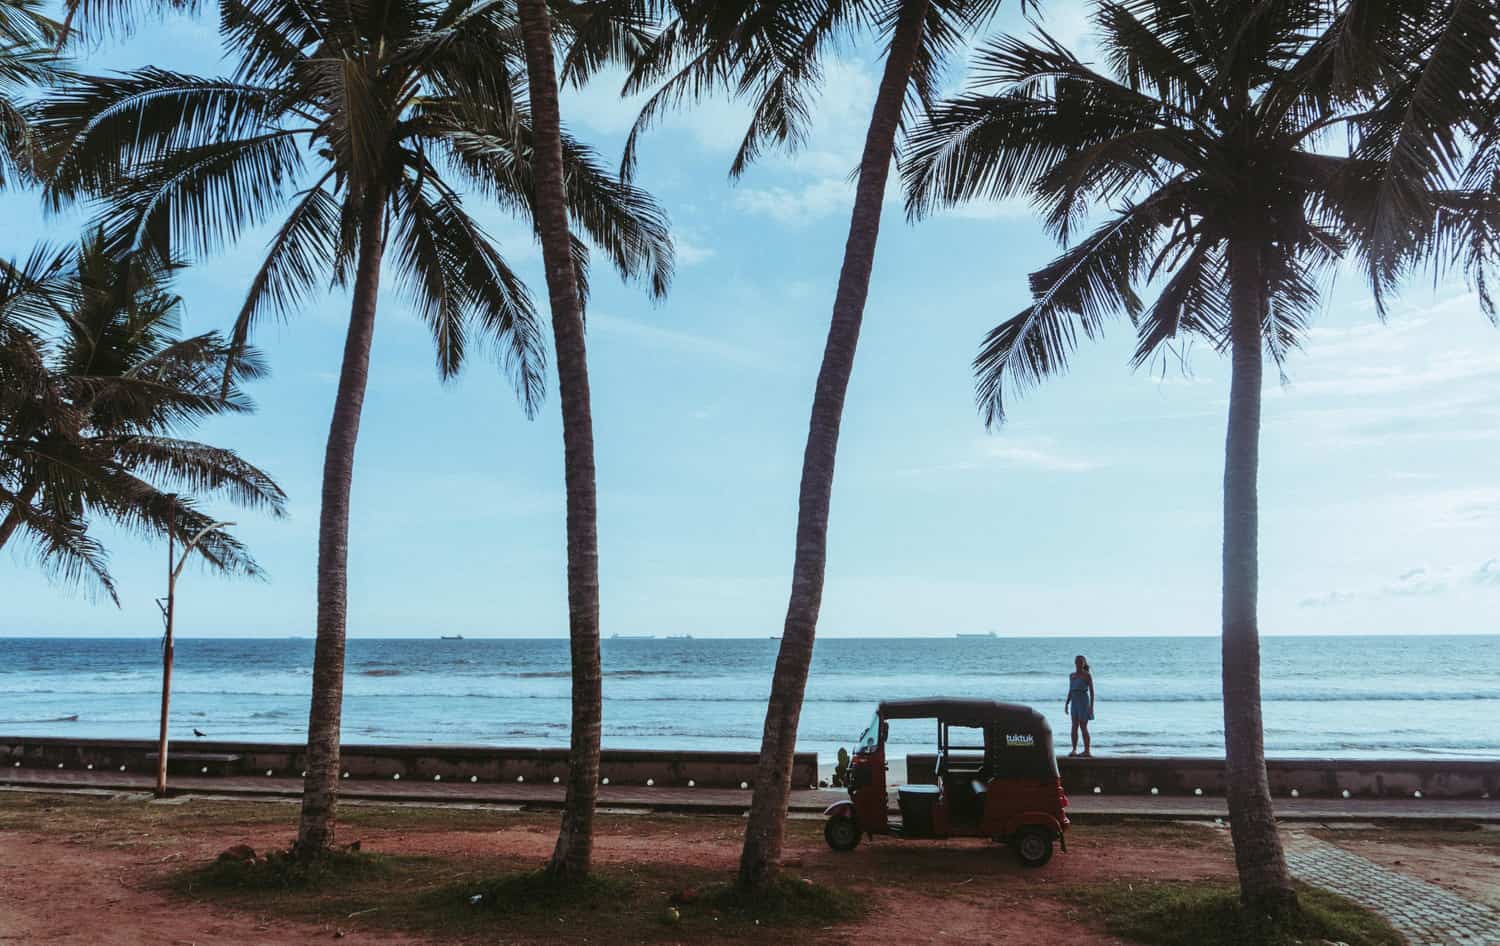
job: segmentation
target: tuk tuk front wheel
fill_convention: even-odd
[[[1012,843],[1024,867],[1041,867],[1049,862],[1053,854],[1053,832],[1040,826],[1034,826],[1021,829],[1015,836]]]
[[[854,818],[843,816],[835,816],[829,818],[825,826],[825,838],[829,846],[835,851],[846,852],[854,850],[861,841],[861,832]]]

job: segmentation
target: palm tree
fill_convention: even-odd
[[[767,710],[754,790],[738,877],[742,887],[760,890],[774,878],[781,858],[797,730],[812,653],[825,576],[828,522],[840,425],[871,278],[887,179],[906,109],[932,100],[944,61],[999,6],[999,0],[822,0],[806,3],[722,3],[685,1],[674,4],[676,15],[634,67],[625,91],[637,91],[666,80],[647,100],[627,144],[625,166],[633,164],[637,136],[668,107],[722,88],[754,101],[754,116],[731,165],[731,176],[737,177],[770,145],[796,146],[805,139],[824,58],[868,24],[886,43],[883,71],[860,159],[854,203],[828,336],[816,385],[802,469],[791,590]]]
[[[195,533],[211,521],[196,509],[196,498],[220,496],[245,507],[285,514],[285,496],[271,478],[230,450],[173,436],[205,419],[253,409],[238,385],[265,372],[257,353],[248,350],[224,379],[229,347],[215,332],[184,339],[177,336],[182,300],[171,291],[173,268],[142,259],[115,260],[104,252],[99,234],[91,234],[78,246],[56,254],[40,247],[27,261],[8,264],[0,273],[0,444],[0,548],[18,534],[33,541],[43,565],[69,582],[87,579],[119,603],[99,545],[86,532],[91,518],[101,517],[148,536]],[[200,557],[218,570],[257,575],[259,570],[244,548],[228,534],[212,529],[199,546]]]
[[[559,835],[546,871],[557,882],[574,882],[587,876],[591,862],[594,812],[598,789],[602,716],[596,480],[590,391],[583,314],[584,289],[573,253],[568,215],[571,178],[561,126],[555,44],[566,44],[562,74],[579,84],[606,63],[633,60],[648,37],[652,18],[645,5],[634,0],[576,5],[559,3],[555,12],[545,0],[515,0],[522,37],[535,143],[531,151],[537,232],[542,245],[557,362],[564,438],[571,695],[569,771]],[[673,254],[663,232],[656,246],[646,251],[652,258],[652,294],[664,295],[671,276]]]
[[[501,0],[379,0],[373,3],[310,6],[291,0],[222,0],[220,33],[239,61],[232,76],[205,79],[154,68],[75,82],[44,103],[38,124],[48,145],[48,195],[55,204],[86,194],[103,196],[102,223],[113,247],[148,252],[206,253],[236,240],[245,229],[284,212],[235,323],[231,346],[240,351],[256,322],[270,311],[289,314],[329,281],[351,287],[351,312],[325,456],[319,532],[317,625],[307,765],[297,853],[317,857],[333,843],[339,772],[339,739],[346,622],[349,497],[383,263],[390,263],[400,286],[432,331],[440,376],[450,379],[462,368],[473,336],[490,339],[528,414],[543,396],[543,346],[529,292],[464,205],[462,185],[531,221],[535,194],[529,160],[532,131],[525,102],[516,95],[518,53],[513,8]],[[569,211],[622,273],[659,276],[667,263],[669,240],[662,216],[649,197],[607,174],[584,146],[563,137]],[[570,248],[581,266],[588,250],[577,242]]]
[[[589,382],[580,290],[570,249],[571,241],[567,211],[556,69],[554,64],[552,19],[546,0],[516,0],[523,39],[535,138],[531,158],[536,187],[537,228],[543,252],[558,369],[564,440],[569,628],[571,679],[571,719],[568,780],[559,835],[547,870],[558,881],[573,881],[587,875],[591,862],[594,810],[597,797],[602,720],[596,479]]]
[[[1297,908],[1276,828],[1264,763],[1260,697],[1257,604],[1257,477],[1263,356],[1279,364],[1300,339],[1320,299],[1319,282],[1347,252],[1375,253],[1371,222],[1382,202],[1381,161],[1365,154],[1387,130],[1380,106],[1390,75],[1331,68],[1344,22],[1330,5],[1228,0],[1134,0],[1100,5],[1095,16],[1111,75],[1091,69],[1043,32],[1035,43],[1002,37],[975,55],[973,89],[940,106],[912,137],[905,172],[909,212],[916,218],[953,203],[1026,194],[1039,207],[1051,232],[1069,248],[1031,277],[1032,303],[989,333],[975,362],[979,399],[987,424],[1003,421],[1006,388],[1024,389],[1063,369],[1080,337],[1096,338],[1111,316],[1126,315],[1138,330],[1134,365],[1146,364],[1179,338],[1203,338],[1231,359],[1224,481],[1222,649],[1228,800],[1243,901],[1260,913],[1279,914]],[[1443,252],[1458,229],[1451,218],[1436,213],[1432,240],[1404,248],[1400,269]],[[1388,38],[1397,67],[1414,53],[1406,38]],[[1467,206],[1478,194],[1426,194],[1447,206]],[[1075,243],[1072,237],[1085,220],[1108,209],[1108,217]],[[1354,142],[1347,156],[1326,147],[1336,134]],[[1139,295],[1148,283],[1161,286],[1149,305]]]
[[[31,128],[26,109],[19,100],[30,88],[49,86],[61,76],[54,48],[61,38],[61,26],[42,13],[42,4],[34,0],[0,0],[0,190],[30,177],[33,163]]]

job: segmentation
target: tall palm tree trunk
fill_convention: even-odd
[[[565,462],[568,595],[572,685],[572,713],[568,779],[559,836],[547,871],[557,880],[576,880],[588,874],[591,860],[594,810],[598,791],[602,704],[599,640],[599,598],[596,479],[588,371],[580,294],[573,262],[564,187],[559,108],[550,16],[546,0],[518,0],[518,12],[525,46],[533,127],[533,169],[536,191],[536,218],[542,246],[552,318],[562,412]]]
[[[865,142],[847,242],[823,358],[817,381],[803,463],[791,592],[771,690],[738,879],[741,888],[758,889],[771,882],[779,867],[789,798],[792,763],[825,577],[828,519],[841,419],[869,288],[885,192],[908,82],[920,47],[928,0],[908,0],[904,5],[891,42]]]
[[[24,516],[23,510],[30,504],[39,490],[41,483],[34,483],[24,488],[15,498],[13,506],[0,524],[0,548],[4,547],[21,523]]]
[[[1274,814],[1264,758],[1257,607],[1258,587],[1258,508],[1257,487],[1262,381],[1262,324],[1265,312],[1264,277],[1258,245],[1241,239],[1230,243],[1231,319],[1231,386],[1225,450],[1222,618],[1222,679],[1227,769],[1227,801],[1242,898],[1246,906],[1262,914],[1280,915],[1296,909],[1296,897],[1288,874]]]
[[[383,190],[377,186],[367,191],[361,220],[360,243],[349,325],[324,460],[319,531],[317,591],[317,626],[308,731],[307,763],[296,853],[309,859],[327,851],[333,843],[340,774],[340,733],[346,638],[348,541],[350,497],[356,443],[368,378],[383,252],[385,199]]]

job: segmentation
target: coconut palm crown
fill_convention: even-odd
[[[0,519],[0,547],[16,535],[33,547],[44,568],[69,583],[84,581],[119,602],[101,547],[89,534],[90,520],[100,517],[145,536],[188,535],[211,524],[198,507],[200,500],[221,498],[247,508],[284,515],[285,496],[269,475],[227,449],[181,438],[180,433],[209,418],[252,410],[239,384],[264,375],[264,365],[254,349],[247,349],[225,376],[230,346],[216,333],[180,338],[181,299],[170,289],[174,267],[139,258],[116,260],[103,251],[101,238],[93,233],[79,245],[55,253],[41,247],[26,260],[8,264],[0,276]],[[229,534],[212,529],[195,549],[203,561],[219,571],[259,576],[260,570],[245,548]]]
[[[1464,262],[1478,281],[1494,254],[1499,211],[1478,174],[1484,154],[1471,147],[1469,167],[1450,177],[1426,158],[1400,157],[1399,136],[1411,114],[1391,105],[1397,95],[1410,99],[1422,72],[1412,59],[1406,74],[1397,59],[1431,44],[1431,34],[1386,41],[1387,70],[1334,66],[1349,31],[1348,13],[1320,3],[1135,0],[1098,4],[1096,16],[1111,76],[1083,63],[1041,30],[1036,44],[1002,37],[976,52],[972,90],[940,105],[911,138],[905,171],[908,213],[917,218],[961,201],[1030,197],[1067,252],[1031,277],[1033,303],[990,333],[974,365],[986,422],[1003,421],[1007,385],[1018,391],[1064,368],[1079,338],[1096,338],[1112,316],[1127,316],[1137,328],[1136,367],[1148,363],[1174,341],[1198,338],[1224,352],[1230,347],[1230,246],[1251,243],[1265,284],[1262,329],[1266,353],[1279,364],[1296,344],[1321,299],[1320,284],[1347,252],[1370,259],[1375,290],[1394,288],[1416,268]],[[1404,160],[1426,162],[1427,171],[1402,174],[1390,164]],[[1074,243],[1076,232],[1113,203],[1110,214]],[[1448,151],[1448,130],[1420,150]],[[1341,138],[1354,142],[1347,154],[1330,150]],[[1159,287],[1149,305],[1137,290]]]
[[[1291,0],[1129,0],[1095,5],[1106,73],[1084,63],[1042,31],[1035,42],[1001,37],[976,53],[973,88],[940,106],[910,137],[904,172],[912,216],[964,201],[1029,196],[1066,251],[1030,277],[1032,302],[989,333],[974,364],[982,413],[990,424],[1004,419],[1006,394],[1064,370],[1079,340],[1097,338],[1112,318],[1127,317],[1137,330],[1136,366],[1164,356],[1174,344],[1201,340],[1232,357],[1224,488],[1223,682],[1229,805],[1243,900],[1268,914],[1296,909],[1266,782],[1260,709],[1257,597],[1257,476],[1263,358],[1279,365],[1302,338],[1336,263],[1352,252],[1364,256],[1377,292],[1387,290],[1415,267],[1455,263],[1478,231],[1495,233],[1490,197],[1443,176],[1441,161],[1426,173],[1403,169],[1396,92],[1414,71],[1421,34],[1386,35],[1386,68],[1348,61],[1350,25],[1339,5]]]
[[[289,316],[329,281],[351,282],[360,248],[359,221],[370,203],[383,208],[398,279],[433,334],[439,370],[447,378],[460,370],[475,333],[494,340],[528,411],[542,396],[544,356],[530,294],[465,205],[463,190],[486,197],[531,221],[530,132],[513,14],[507,2],[384,0],[317,8],[281,0],[227,0],[221,4],[221,33],[239,65],[230,77],[202,78],[150,67],[115,76],[88,77],[65,87],[43,104],[37,121],[50,149],[46,196],[55,207],[85,195],[106,199],[100,220],[115,250],[161,250],[198,255],[218,250],[257,225],[285,213],[234,325],[237,346],[268,311]],[[644,192],[614,180],[587,148],[568,137],[565,142],[574,220],[625,276],[643,276],[659,294],[671,277],[670,241],[662,213]],[[589,253],[581,241],[574,248],[581,262]]]

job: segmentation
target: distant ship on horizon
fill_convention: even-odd
[[[463,635],[459,634],[460,635],[443,635],[439,638],[442,640],[462,640],[464,639]]]
[[[666,639],[669,640],[692,640],[693,636],[690,634],[683,634],[681,635],[668,635]]]
[[[991,639],[998,638],[998,634],[994,631],[990,631],[979,633],[958,633],[954,636],[958,638],[972,639],[977,638]]]

